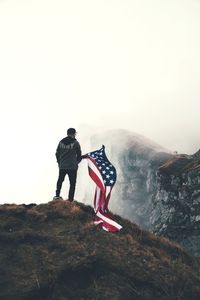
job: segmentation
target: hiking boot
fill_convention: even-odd
[[[53,202],[55,200],[63,200],[63,198],[59,196],[54,196],[53,198]]]
[[[68,201],[73,202],[74,199],[67,199]]]

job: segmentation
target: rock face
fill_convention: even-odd
[[[117,168],[118,176],[117,184],[113,190],[112,199],[110,203],[111,209],[141,226],[145,229],[150,230],[154,233],[172,238],[180,243],[193,255],[200,256],[200,151],[191,156],[187,155],[175,155],[160,146],[145,138],[131,132],[120,130],[115,130],[93,137],[92,142],[94,146],[100,145],[100,142],[105,144],[108,156],[113,163]]]
[[[177,244],[143,230],[134,224],[117,216],[113,217],[124,227],[119,233],[108,233],[94,226],[93,221],[94,214],[92,208],[77,202],[59,201],[53,201],[46,204],[36,205],[0,205],[0,300],[79,300],[108,299],[153,300],[157,299],[166,300],[170,299],[195,300],[200,300],[200,263],[199,259],[191,257]]]
[[[177,156],[169,160],[164,165],[160,166],[157,178],[157,188],[152,196],[151,213],[150,221],[154,232],[164,235],[179,242],[193,255],[200,256],[200,159],[198,155],[190,156],[185,155],[181,156]]]

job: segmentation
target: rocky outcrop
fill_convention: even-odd
[[[190,256],[177,244],[165,238],[157,237],[153,234],[143,230],[136,225],[118,216],[113,217],[124,227],[121,231],[116,233],[106,232],[99,228],[94,226],[93,221],[94,213],[92,208],[77,202],[62,201],[58,200],[38,205],[0,205],[0,299],[5,300],[65,300],[122,299],[162,300],[175,299],[189,300],[187,299],[200,300],[200,264],[199,260]]]
[[[200,159],[197,155],[191,156],[182,155],[174,157],[159,167],[159,171],[156,178],[157,188],[155,189],[151,199],[151,213],[150,222],[155,233],[164,235],[179,242],[193,255],[200,256]]]

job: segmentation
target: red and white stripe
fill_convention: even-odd
[[[101,226],[104,230],[108,231],[112,231],[112,232],[121,230],[122,226],[118,224],[118,223],[114,221],[108,211],[108,205],[111,193],[112,187],[113,186],[105,186],[104,182],[98,167],[94,159],[89,156],[87,156],[89,174],[92,179],[96,184],[96,189],[94,199],[94,210],[96,214],[94,222],[95,225],[97,225]]]

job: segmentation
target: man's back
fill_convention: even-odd
[[[56,155],[57,161],[59,165],[59,169],[74,169],[74,170],[78,168],[78,164],[81,158],[81,150],[79,142],[73,137],[69,136],[68,136],[64,138],[59,142],[56,152]]]

